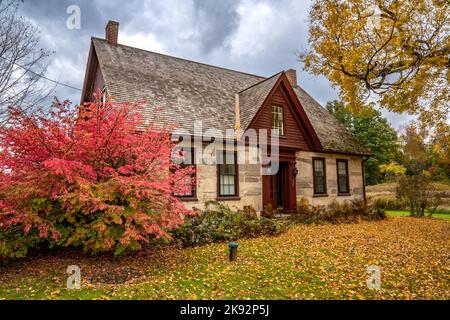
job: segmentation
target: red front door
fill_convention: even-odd
[[[278,209],[287,212],[291,212],[296,210],[296,188],[294,171],[295,167],[295,161],[280,161],[278,171],[272,175],[263,176],[263,202],[264,206],[271,205],[272,209]]]

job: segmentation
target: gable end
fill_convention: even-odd
[[[95,47],[91,40],[91,45],[89,53],[88,60],[86,68],[85,76],[81,98],[81,103],[91,101],[93,93],[98,89],[101,90],[105,87],[106,84],[101,70],[100,65],[95,49]]]
[[[272,105],[282,106],[284,113],[284,124],[285,130],[284,135],[279,138],[280,147],[285,147],[302,150],[317,151],[322,149],[320,142],[310,122],[289,82],[284,71],[278,79],[251,121],[246,129],[251,128],[256,130],[261,129],[266,129],[270,131],[272,124]]]

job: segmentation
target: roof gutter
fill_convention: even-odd
[[[319,150],[314,152],[323,153],[328,153],[345,155],[354,156],[366,157],[370,157],[374,154],[368,153],[360,153],[346,152],[333,150],[327,149],[322,149],[324,150]]]

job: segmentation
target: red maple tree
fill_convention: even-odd
[[[138,249],[153,238],[168,236],[168,230],[175,228],[183,221],[183,216],[191,214],[174,194],[184,192],[186,176],[191,174],[189,167],[182,169],[171,161],[172,143],[170,139],[170,128],[163,128],[144,122],[141,113],[142,109],[139,103],[115,103],[110,99],[104,103],[94,102],[73,108],[68,101],[61,103],[55,102],[47,116],[29,115],[13,109],[10,125],[0,130],[0,256],[24,256],[28,248],[43,243],[53,246],[80,246],[92,253],[114,250],[117,255],[127,249]]]

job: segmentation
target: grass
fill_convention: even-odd
[[[409,211],[399,210],[387,210],[388,215],[392,217],[408,217],[410,216],[410,212]],[[439,211],[441,212],[434,213],[432,216],[432,218],[442,219],[445,220],[449,220],[450,222],[450,212],[448,211]]]
[[[0,298],[7,299],[450,299],[448,255],[450,248],[450,223],[436,219],[417,219],[391,218],[387,221],[352,224],[312,226],[299,225],[279,237],[264,237],[239,241],[238,261],[233,263],[227,261],[227,243],[213,244],[197,248],[181,249],[172,248],[148,250],[116,260],[106,256],[96,257],[84,256],[77,252],[64,252],[39,255],[22,260],[0,263]],[[79,290],[65,290],[67,277],[66,271],[68,264],[80,266],[83,287]],[[382,287],[380,291],[369,290],[366,285],[368,265],[380,266]]]

